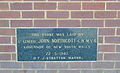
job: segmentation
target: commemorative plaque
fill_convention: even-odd
[[[17,57],[18,61],[95,61],[97,58],[97,29],[95,28],[18,28],[16,29],[17,33]]]

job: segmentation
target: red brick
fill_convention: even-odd
[[[0,44],[10,44],[11,42],[11,41],[10,37],[0,37]]]
[[[67,0],[47,0],[50,1],[69,1]]]
[[[13,44],[16,44],[16,38],[14,37],[12,37],[12,40]]]
[[[103,20],[82,20],[82,26],[85,27],[103,27]]]
[[[69,64],[69,68],[74,69],[87,68],[91,68],[91,62],[81,62],[83,63],[79,62],[70,62]]]
[[[15,35],[15,29],[0,29],[0,35]]]
[[[82,5],[83,8],[81,9],[86,10],[104,10],[105,8],[105,3],[83,3],[83,7]]]
[[[116,52],[120,52],[120,45],[116,45]]]
[[[12,11],[1,11],[0,14],[0,18],[20,18],[20,12]]]
[[[14,62],[0,62],[1,68],[4,69],[8,68],[11,69],[21,69],[22,67],[22,63]]]
[[[11,10],[32,10],[32,3],[11,3],[10,6],[11,6]]]
[[[61,11],[48,11],[47,14],[47,18],[68,18],[69,16],[69,12]]]
[[[55,10],[56,8],[56,3],[35,3],[34,5],[34,9],[37,10]]]
[[[32,27],[32,20],[11,20],[11,26],[14,27]]]
[[[0,3],[0,10],[9,10],[9,8],[8,3]]]
[[[80,27],[80,20],[58,20],[58,27]]]
[[[35,73],[35,70],[14,70],[13,73]]]
[[[103,37],[99,37],[99,41],[98,39],[99,43],[103,43]]]
[[[98,50],[100,52],[115,52],[115,45],[99,45]]]
[[[96,1],[117,1],[115,0],[93,0]]]
[[[115,29],[113,28],[100,28],[99,31],[99,35],[115,35]]]
[[[95,12],[95,18],[116,18],[116,12],[114,11],[99,11]]]
[[[113,68],[114,67],[114,63],[112,62],[93,62],[92,64],[92,68],[103,68],[101,69],[108,68],[106,69]]]
[[[55,21],[57,20],[35,20],[34,23],[34,27],[56,27],[57,22]]]
[[[115,68],[120,68],[120,62],[116,62],[115,64]],[[118,71],[115,73],[119,72],[118,73],[120,72],[120,70],[116,70]]]
[[[73,11],[75,12],[71,12],[71,18],[93,18],[93,12],[89,11]]]
[[[11,60],[11,54],[0,54],[0,60]]]
[[[92,0],[69,0],[72,1],[94,1]]]
[[[0,45],[0,52],[15,52],[15,46],[13,45]]]
[[[81,10],[81,3],[59,3],[58,5],[58,9],[61,10]]]
[[[0,70],[0,73],[13,73],[12,70]]]
[[[22,12],[22,17],[25,18],[44,18],[44,12],[40,11],[25,11],[27,12]]]
[[[67,69],[68,67],[68,63],[64,62],[47,62],[46,65],[47,70],[48,68],[51,69]]]
[[[106,5],[106,9],[109,10],[120,10],[120,3],[107,3]]]
[[[104,54],[104,60],[120,60],[120,54],[115,53],[112,53],[108,54]]]
[[[9,27],[9,21],[7,20],[0,20],[0,27]]]
[[[38,70],[37,73],[57,73],[57,70]]]
[[[105,37],[105,43],[120,43],[120,37]]]
[[[120,12],[118,12],[118,18],[120,18]]]
[[[0,0],[1,1],[23,1],[21,0]]]
[[[117,70],[104,70],[103,73],[119,73],[119,71]]]
[[[120,28],[118,28],[117,31],[117,35],[120,35]]]
[[[108,27],[120,27],[120,20],[106,20],[105,22],[105,26]]]
[[[98,54],[97,60],[103,60],[103,54]]]
[[[44,0],[23,0],[26,1],[46,1]]]
[[[23,63],[23,68],[32,69],[44,69],[45,67],[45,62],[25,62],[27,63]]]
[[[80,71],[78,70],[60,70],[59,73],[80,73]]]
[[[81,73],[103,73],[103,71],[101,70],[81,70]]]
[[[12,54],[12,60],[16,60],[16,54]]]

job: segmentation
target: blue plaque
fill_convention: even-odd
[[[17,28],[17,55],[18,61],[95,61],[97,58],[97,29],[95,28]]]

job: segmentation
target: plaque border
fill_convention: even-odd
[[[15,40],[16,44],[15,42],[16,55],[16,60],[14,61],[19,62],[97,62],[98,58],[98,48],[99,44],[98,46],[99,42],[99,28],[97,27],[19,27],[15,29],[15,38],[16,36]],[[45,29],[50,28],[48,29],[57,28],[67,28],[71,29],[80,28],[84,28],[82,29],[87,28],[96,28],[97,30],[97,55],[95,56],[97,56],[96,60],[92,61],[86,61],[88,60],[84,61],[86,60],[82,61],[81,60],[77,61],[18,61],[18,53],[17,55],[18,51],[17,48],[18,50],[17,45],[17,29],[35,29],[36,28],[40,28]]]

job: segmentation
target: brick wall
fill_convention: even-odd
[[[120,4],[119,0],[0,0],[0,73],[120,73]],[[16,46],[15,37],[16,39],[15,29],[19,27],[95,27],[99,29],[99,33],[98,54],[98,60],[95,62],[88,61],[86,62],[82,61],[74,62],[17,62],[16,55]]]

